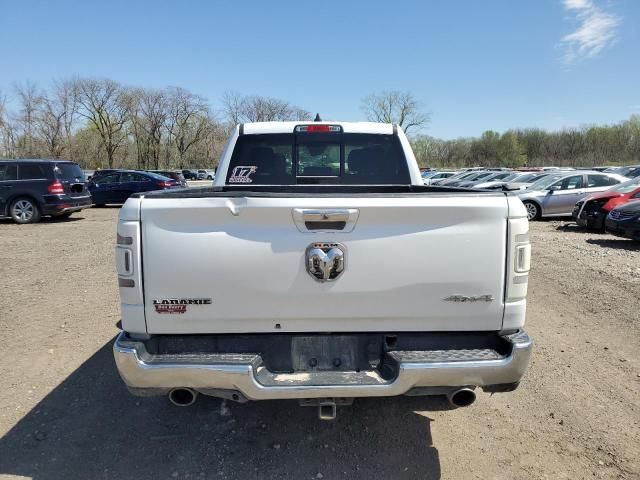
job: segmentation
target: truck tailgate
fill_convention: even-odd
[[[432,194],[371,197],[309,197],[279,198],[265,197],[143,198],[140,212],[146,325],[149,333],[181,333],[427,331],[499,330],[503,323],[508,205],[504,195],[468,194],[461,195]],[[307,271],[307,247],[318,242],[344,246],[344,271],[335,281],[319,282]],[[356,212],[355,227],[350,231],[317,232],[301,231],[294,219],[295,209],[327,211],[349,209]]]

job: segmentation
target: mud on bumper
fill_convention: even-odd
[[[254,353],[150,353],[145,341],[132,339],[124,331],[117,338],[113,347],[116,365],[123,380],[133,394],[142,396],[167,394],[171,389],[187,387],[205,394],[241,400],[300,399],[335,397],[356,397],[436,394],[444,387],[478,386],[487,391],[507,391],[515,389],[527,368],[532,348],[532,341],[526,332],[520,331],[512,334],[496,336],[501,346],[497,348],[460,348],[417,350],[391,350],[383,353],[378,364],[368,369],[346,369],[294,371],[290,373],[274,372],[268,369],[261,355]]]

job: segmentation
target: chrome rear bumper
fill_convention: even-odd
[[[210,391],[225,391],[236,392],[250,400],[346,397],[391,396],[407,394],[413,389],[423,387],[495,386],[517,384],[525,372],[528,365],[532,347],[532,341],[525,331],[501,337],[513,346],[508,354],[502,355],[492,350],[393,351],[388,353],[390,361],[396,362],[397,374],[393,379],[384,379],[377,370],[357,372],[342,371],[301,372],[290,374],[272,373],[263,366],[261,357],[256,354],[205,354],[183,355],[153,355],[148,353],[143,342],[130,339],[126,333],[121,333],[114,343],[114,354],[117,367],[122,378],[132,392],[140,395],[163,394],[174,388],[188,387],[203,393]]]

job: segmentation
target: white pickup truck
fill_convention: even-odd
[[[121,211],[117,229],[116,259],[122,312],[121,331],[113,347],[119,373],[133,395],[167,395],[175,405],[191,405],[200,393],[240,402],[268,399],[298,399],[302,405],[318,406],[321,419],[335,418],[336,405],[349,404],[356,397],[408,395],[446,395],[454,406],[471,405],[478,387],[489,393],[515,390],[528,365],[532,343],[524,330],[530,251],[527,212],[518,198],[507,193],[424,186],[410,145],[402,130],[391,124],[331,122],[269,122],[238,125],[222,153],[214,186],[138,194],[128,200]]]

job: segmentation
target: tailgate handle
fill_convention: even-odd
[[[295,224],[299,231],[304,232],[333,232],[338,231],[350,233],[354,228],[359,214],[359,209],[293,209],[292,213]]]

